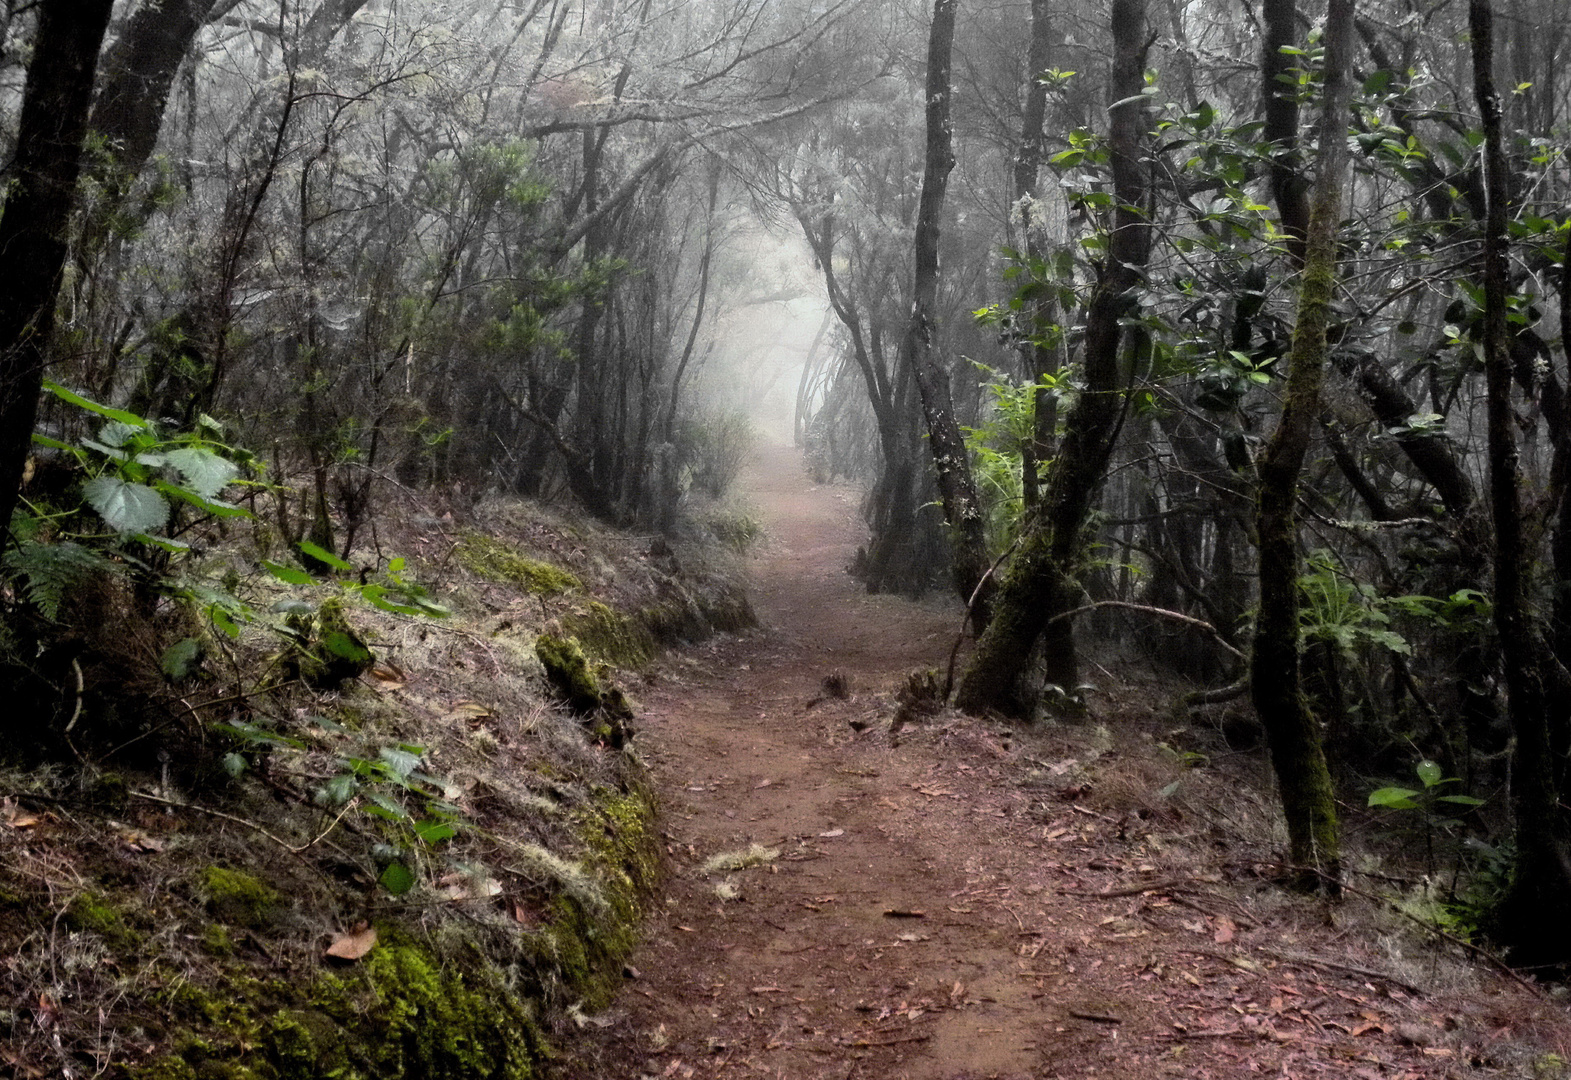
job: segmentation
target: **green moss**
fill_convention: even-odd
[[[235,946],[226,927],[217,923],[209,923],[204,930],[202,937],[202,945],[205,952],[212,956],[221,958],[233,955]]]
[[[510,979],[507,967],[481,958],[474,949],[463,962],[440,959],[430,945],[394,927],[381,927],[382,939],[364,961],[342,971],[321,973],[308,985],[235,977],[218,992],[184,987],[175,1016],[189,1023],[200,1021],[204,1035],[185,1038],[174,1052],[132,1072],[136,1080],[470,1080],[529,1080],[548,1051],[530,1002]]]
[[[553,903],[544,944],[564,981],[578,986],[586,1009],[593,1010],[608,1004],[620,984],[622,964],[637,944],[644,902],[661,880],[663,868],[654,832],[654,812],[650,794],[638,784],[625,794],[599,788],[591,808],[579,815],[579,834],[590,855],[586,862],[599,881],[603,910],[591,911],[571,895],[558,896]]]
[[[89,932],[101,936],[113,949],[124,950],[134,948],[140,936],[128,926],[121,911],[101,894],[89,891],[78,894],[69,901],[64,913],[64,923],[69,929],[79,932]]]
[[[275,914],[280,901],[277,893],[259,879],[243,872],[215,866],[203,872],[203,885],[208,897],[208,908],[217,919],[228,924],[249,929],[259,929],[268,925]]]
[[[563,617],[564,628],[581,643],[584,650],[596,659],[625,668],[638,668],[648,663],[658,651],[658,643],[654,634],[642,619],[624,616],[602,603],[592,600],[583,611]]]
[[[528,558],[495,538],[477,533],[468,533],[460,541],[456,554],[461,564],[475,574],[493,581],[518,585],[533,594],[548,597],[583,588],[581,580],[571,573],[548,563]]]
[[[600,709],[602,701],[602,692],[598,680],[577,640],[542,634],[536,639],[536,653],[542,664],[552,688],[560,699],[577,715],[588,717]]]

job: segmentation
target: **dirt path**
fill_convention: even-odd
[[[889,695],[909,671],[942,662],[959,621],[958,604],[866,595],[843,571],[862,535],[853,491],[807,485],[795,452],[773,447],[758,454],[745,484],[772,537],[756,563],[753,596],[764,630],[674,658],[639,695],[645,711],[638,741],[663,791],[668,845],[677,865],[665,911],[655,914],[618,1004],[593,1020],[560,1065],[563,1077],[973,1080],[988,1077],[1313,1075],[1407,1077],[1458,1075],[1462,1026],[1393,981],[1284,961],[1252,947],[1303,950],[1328,920],[1318,907],[1242,897],[1170,835],[1188,827],[1181,812],[1152,812],[1153,793],[1174,776],[1119,750],[1097,731],[1025,736],[976,721],[914,725],[891,737]],[[705,860],[758,844],[776,856],[744,870],[705,872]],[[832,671],[849,675],[853,698],[810,703]],[[1076,771],[1093,758],[1102,762],[1094,799]],[[1344,948],[1332,965],[1381,966]],[[1138,689],[1123,683],[1125,712],[1140,709]],[[1188,837],[1212,849],[1225,841]]]

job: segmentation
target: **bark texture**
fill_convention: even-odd
[[[953,586],[963,602],[970,601],[972,625],[979,634],[988,626],[993,587],[985,534],[985,524],[962,433],[955,416],[949,377],[935,344],[935,313],[940,266],[939,242],[948,177],[955,163],[952,145],[951,60],[958,0],[936,0],[930,33],[926,88],[926,140],[924,177],[915,232],[913,305],[902,347],[902,360],[914,374],[920,395],[945,516],[951,531]]]
[[[957,706],[972,713],[992,708],[1018,717],[1028,711],[1017,687],[1039,640],[1043,641],[1048,681],[1069,690],[1078,683],[1078,666],[1071,622],[1062,616],[1078,604],[1081,588],[1076,575],[1083,548],[1084,526],[1102,481],[1124,409],[1126,391],[1120,384],[1121,318],[1126,314],[1150,250],[1150,229],[1144,209],[1148,182],[1144,143],[1147,126],[1142,96],[1147,39],[1145,0],[1113,0],[1111,7],[1114,54],[1111,83],[1110,151],[1117,206],[1105,260],[1088,310],[1083,358],[1084,387],[1066,418],[1065,438],[1052,467],[1039,511],[1026,525],[1021,547],[995,602],[994,621],[982,637],[957,693]]]
[[[68,246],[69,222],[75,199],[98,55],[112,7],[111,0],[81,0],[69,3],[55,1],[39,6],[38,26],[24,91],[10,191],[0,221],[0,523],[9,524],[31,442],[44,367],[55,324],[54,307]]]
[[[1513,736],[1511,803],[1517,851],[1512,881],[1499,914],[1499,932],[1516,964],[1551,965],[1571,961],[1571,845],[1567,844],[1566,816],[1557,796],[1547,714],[1546,677],[1550,658],[1528,607],[1524,569],[1529,565],[1519,487],[1519,456],[1510,397],[1513,376],[1507,336],[1507,181],[1499,96],[1493,80],[1493,13],[1489,0],[1469,0],[1475,98],[1483,121],[1486,205],[1483,253],[1484,318],[1483,341],[1486,371],[1490,493],[1496,543],[1493,608],[1504,664],[1509,718]]]
[[[1334,795],[1317,719],[1310,709],[1301,678],[1296,513],[1300,475],[1316,420],[1327,361],[1327,331],[1336,285],[1336,236],[1347,157],[1348,71],[1353,9],[1353,0],[1332,0],[1325,25],[1325,70],[1314,187],[1303,257],[1304,266],[1281,417],[1258,463],[1259,486],[1256,521],[1259,544],[1259,611],[1250,667],[1251,695],[1265,729],[1288,828],[1291,861],[1295,866],[1318,869],[1335,891],[1340,869],[1339,832]],[[1323,879],[1307,869],[1297,874],[1296,885],[1313,890]]]

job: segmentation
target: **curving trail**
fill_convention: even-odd
[[[638,747],[650,762],[666,808],[665,835],[674,864],[665,910],[654,912],[620,999],[569,1042],[555,1072],[565,1080],[764,1078],[779,1080],[1012,1080],[1059,1077],[1453,1076],[1468,1040],[1495,1037],[1439,1013],[1440,1002],[1368,976],[1390,958],[1353,951],[1323,909],[1261,887],[1248,855],[1218,828],[1153,796],[1181,773],[1152,748],[1161,723],[1153,704],[1169,693],[1106,676],[1100,711],[1113,731],[1091,725],[1021,735],[999,725],[945,716],[889,734],[892,692],[910,671],[944,664],[959,622],[959,605],[943,597],[920,603],[866,593],[843,571],[863,535],[853,490],[809,485],[794,451],[780,446],[759,451],[744,480],[771,537],[754,564],[753,598],[764,629],[670,658],[643,691]],[[731,872],[704,872],[707,858],[756,844],[778,853],[774,861]],[[1191,775],[1208,804],[1263,777]],[[818,700],[822,677],[839,670],[851,679],[851,700]],[[1281,959],[1318,946],[1324,959]]]
[[[640,743],[666,793],[666,829],[679,865],[669,904],[633,962],[641,977],[629,983],[598,1046],[584,1049],[602,1076],[956,1077],[1033,1075],[1041,1015],[1016,964],[1021,924],[991,897],[1017,857],[1003,839],[978,828],[962,788],[982,781],[976,763],[944,768],[922,730],[907,727],[907,746],[890,746],[887,696],[911,670],[943,664],[959,623],[959,605],[946,598],[918,602],[868,594],[844,571],[863,536],[854,490],[809,484],[794,449],[769,446],[758,451],[743,482],[766,525],[769,541],[754,565],[752,595],[764,631],[718,642],[676,660],[643,698]],[[780,851],[777,862],[728,875],[699,873],[705,858],[754,843]],[[832,670],[848,675],[853,697],[808,705]],[[713,886],[729,882],[740,891],[736,899],[720,900]],[[887,911],[923,912],[923,917],[887,916]],[[869,722],[860,735],[850,721]]]

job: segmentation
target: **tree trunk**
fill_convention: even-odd
[[[1307,62],[1307,57],[1287,54],[1281,50],[1297,45],[1297,0],[1264,0],[1262,8],[1263,27],[1262,80],[1264,104],[1263,138],[1270,147],[1270,178],[1272,191],[1293,262],[1302,266],[1305,240],[1310,216],[1308,185],[1301,172],[1298,142],[1299,112],[1296,86],[1285,86],[1281,78],[1292,79],[1291,70]]]
[[[67,251],[70,217],[74,204],[98,55],[112,7],[111,0],[81,0],[71,3],[41,3],[19,120],[16,153],[10,172],[12,182],[0,221],[0,524],[8,527],[31,443],[43,373],[55,321],[55,304]]]
[[[1291,863],[1302,868],[1294,883],[1307,891],[1316,888],[1325,874],[1334,893],[1340,870],[1339,833],[1334,796],[1317,719],[1312,713],[1301,683],[1296,512],[1300,473],[1316,421],[1327,356],[1327,330],[1336,284],[1336,236],[1347,157],[1345,133],[1348,104],[1347,72],[1351,39],[1353,0],[1332,0],[1325,25],[1325,72],[1315,184],[1303,257],[1304,268],[1281,418],[1258,463],[1259,609],[1250,670],[1252,698],[1266,731],[1288,828]]]
[[[1571,850],[1566,841],[1566,819],[1556,793],[1546,712],[1545,675],[1550,661],[1529,608],[1523,571],[1528,562],[1519,489],[1518,453],[1510,395],[1512,376],[1507,337],[1507,183],[1501,124],[1501,105],[1493,78],[1493,21],[1490,0],[1469,0],[1475,96],[1483,121],[1486,200],[1483,285],[1485,294],[1483,344],[1486,371],[1490,490],[1496,543],[1493,609],[1504,665],[1509,719],[1513,735],[1511,803],[1517,851],[1512,882],[1498,914],[1498,928],[1514,963],[1550,966],[1571,960]]]
[[[972,624],[978,635],[987,627],[993,590],[982,509],[969,462],[967,448],[954,413],[949,377],[939,360],[935,346],[934,312],[940,268],[939,240],[948,176],[953,167],[950,70],[957,0],[936,0],[930,35],[926,89],[926,140],[925,169],[915,234],[913,306],[902,346],[902,361],[913,371],[921,399],[945,517],[951,529],[953,583],[962,602],[971,601]]]
[[[194,39],[214,7],[216,0],[164,0],[139,6],[120,35],[105,52],[102,64],[102,85],[93,104],[89,127],[106,141],[105,162],[97,172],[115,200],[121,197],[140,173],[155,148],[171,86]]]
[[[1126,398],[1120,383],[1121,318],[1126,312],[1150,250],[1150,231],[1145,212],[1147,173],[1143,145],[1146,126],[1142,94],[1147,43],[1145,0],[1113,0],[1111,24],[1115,40],[1110,96],[1117,105],[1111,111],[1110,147],[1117,208],[1108,250],[1087,315],[1083,363],[1085,385],[1066,419],[1066,435],[1051,471],[1040,510],[1025,527],[1021,548],[995,600],[994,621],[983,635],[957,693],[957,706],[973,713],[991,708],[1020,717],[1028,710],[1018,691],[1019,675],[1027,669],[1032,650],[1044,634],[1048,681],[1070,691],[1079,681],[1072,625],[1059,617],[1076,605],[1081,589],[1075,575],[1083,548],[1082,533],[1115,441]]]

